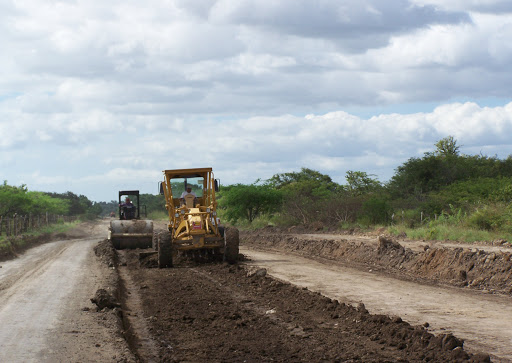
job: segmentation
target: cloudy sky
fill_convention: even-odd
[[[344,183],[346,170],[366,171],[385,183],[405,160],[433,150],[435,141],[452,134],[459,142],[463,153],[507,157],[512,151],[512,1],[506,0],[149,0],[1,0],[0,7],[0,178],[12,185],[26,184],[30,190],[81,193],[96,201],[116,199],[118,189],[135,189],[154,194],[164,169],[212,166],[221,184],[246,183],[306,167],[331,175],[336,182]]]

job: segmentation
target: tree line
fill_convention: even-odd
[[[412,228],[429,219],[448,218],[460,220],[462,215],[471,226],[486,230],[509,230],[512,234],[512,156],[503,159],[493,156],[462,154],[456,140],[451,136],[438,141],[431,152],[427,152],[421,157],[412,157],[395,169],[395,173],[388,182],[382,183],[375,176],[362,171],[347,170],[344,184],[335,183],[330,176],[308,168],[303,168],[299,171],[277,174],[266,180],[258,180],[251,184],[236,184],[223,186],[217,196],[219,211],[223,219],[235,224],[259,222],[263,225],[269,224],[315,226],[370,225],[390,225],[399,220]],[[5,181],[0,187],[0,216],[10,217],[15,214],[42,214],[47,212],[52,214],[90,218],[105,216],[118,211],[118,201],[102,202],[92,202],[85,196],[72,193],[54,193],[29,191],[25,185],[11,186]],[[164,197],[160,195],[140,194],[140,204],[145,206],[149,216],[164,217],[166,213]]]
[[[234,223],[250,223],[259,218],[271,223],[287,225],[301,224],[307,226],[313,225],[336,226],[353,223],[361,225],[390,224],[400,218],[412,227],[422,222],[425,216],[436,218],[455,213],[464,214],[477,228],[490,229],[506,227],[512,229],[512,216],[510,205],[512,198],[512,156],[502,159],[481,155],[465,155],[460,153],[460,147],[454,137],[450,136],[436,142],[433,152],[427,152],[421,157],[414,157],[397,167],[393,176],[387,183],[381,183],[375,176],[362,171],[346,171],[346,184],[337,184],[329,176],[308,168],[295,172],[276,174],[266,181],[259,180],[249,185],[235,184],[223,188],[218,199],[225,218]]]
[[[83,195],[77,195],[71,192],[61,193],[56,193],[33,191],[29,191],[26,185],[16,186],[8,185],[6,180],[0,186],[0,217],[12,217],[13,215],[44,214],[48,213],[56,215],[71,216],[82,216],[85,218],[94,218],[100,214],[102,209],[99,203],[93,202]]]

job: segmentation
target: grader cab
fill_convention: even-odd
[[[217,203],[215,194],[218,189],[218,185],[211,168],[164,170],[164,179],[160,186],[160,191],[164,196],[169,218],[166,231],[156,235],[153,240],[153,246],[158,252],[158,267],[173,267],[173,257],[180,253],[189,254],[211,258],[222,258],[231,264],[237,261],[239,249],[239,239],[238,230],[232,227],[226,228],[220,225],[217,215]]]

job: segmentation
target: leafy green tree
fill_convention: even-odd
[[[430,154],[420,158],[411,158],[396,169],[395,174],[388,184],[388,190],[392,193],[395,198],[414,196],[419,200],[423,199],[426,193],[437,189],[440,183],[439,178],[440,178],[441,160]]]
[[[91,202],[91,204],[87,209],[85,215],[84,213],[85,218],[90,219],[94,219],[101,215],[102,213],[102,207],[99,203],[95,202]]]
[[[510,160],[500,160],[494,157],[480,156],[460,156],[440,157],[432,154],[428,154],[421,158],[412,158],[397,168],[396,172],[388,184],[389,191],[397,198],[407,196],[417,196],[419,200],[423,200],[428,193],[439,190],[454,183],[481,178],[490,178],[511,177],[512,170],[509,166]]]
[[[278,210],[281,205],[282,197],[282,192],[272,188],[268,185],[262,185],[252,184],[248,185],[240,184],[236,184],[230,186],[224,187],[222,192],[220,193],[219,204],[225,211],[225,215],[228,220],[236,223],[239,220],[246,220],[251,222],[260,215],[266,213],[272,213]]]
[[[508,183],[507,183],[496,188],[492,191],[491,196],[492,200],[500,202],[512,203],[512,178],[508,178]]]
[[[10,216],[16,213],[20,215],[29,213],[36,214],[42,214],[47,212],[53,214],[67,214],[69,210],[69,201],[52,197],[46,193],[40,192],[29,191],[25,185],[18,187],[8,185],[6,181],[4,181],[4,185],[0,185],[0,216]]]
[[[55,193],[51,192],[45,193],[51,197],[60,199],[65,200],[69,203],[68,215],[83,215],[87,213],[89,208],[92,208],[93,202],[88,199],[85,195],[78,195],[69,191],[65,193]]]
[[[307,168],[302,168],[300,172],[296,172],[274,175],[269,181],[270,185],[274,185],[279,190],[283,192],[283,204],[282,215],[292,223],[299,223],[304,225],[308,225],[316,221],[325,222],[327,218],[326,205],[334,207],[333,202],[338,195],[343,191],[343,188],[332,180],[329,176]]]
[[[346,172],[346,179],[348,184],[347,189],[350,195],[355,196],[367,194],[379,190],[382,186],[380,182],[377,179],[371,178],[375,175],[370,175],[365,172],[359,171],[350,171],[350,170]]]
[[[336,194],[328,188],[328,185],[319,183],[313,180],[303,180],[288,184],[280,189],[283,193],[283,197],[284,201],[283,206],[283,214],[304,225],[307,225],[312,222],[321,218],[319,214],[324,209],[323,205]]]
[[[165,199],[163,195],[157,194],[159,195],[147,194],[140,194],[140,204],[146,206],[147,213],[149,214],[155,212],[166,212],[165,203]],[[141,212],[142,214],[142,209]]]
[[[333,181],[330,176],[308,168],[301,168],[301,172],[292,172],[279,174],[275,174],[274,176],[267,180],[268,184],[276,189],[280,189],[295,183],[303,183],[311,186],[317,189],[322,189],[334,192],[342,187]]]
[[[110,215],[111,212],[115,212],[117,215],[118,207],[118,201],[114,200],[110,200],[112,201],[106,202],[103,201],[96,203],[100,206],[101,210],[100,215],[106,216]]]
[[[425,201],[427,194],[438,190],[454,183],[477,178],[487,178],[508,177],[512,176],[512,157],[510,156],[505,160],[500,160],[496,157],[489,157],[481,155],[474,156],[460,155],[456,139],[450,136],[441,140],[436,143],[436,151],[425,153],[423,158],[411,158],[396,169],[395,174],[386,186],[395,199],[412,197],[421,202]]]
[[[435,154],[439,156],[455,156],[459,155],[460,146],[457,145],[457,141],[453,136],[449,136],[440,140],[435,144],[436,148]]]
[[[57,198],[53,198],[46,194],[42,192],[28,192],[27,194],[31,200],[31,204],[29,209],[28,207],[28,211],[34,214],[42,214],[47,212],[52,214],[65,215],[68,213],[69,207],[69,201]]]
[[[3,184],[4,185],[0,185],[0,216],[4,217],[7,216],[11,216],[16,213],[21,214],[26,212],[30,208],[31,202],[30,196],[26,193],[28,192],[26,185],[22,185],[18,187],[8,185],[6,180]]]

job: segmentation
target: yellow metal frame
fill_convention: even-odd
[[[223,246],[223,237],[220,235],[216,212],[217,204],[215,197],[215,182],[214,175],[211,168],[197,168],[189,169],[163,170],[164,176],[163,189],[166,202],[166,206],[169,216],[168,230],[172,233],[173,242],[176,247],[181,250],[186,250],[206,248],[215,248]],[[179,198],[174,197],[172,189],[171,180],[179,178],[191,178],[196,177],[203,178],[203,196],[198,198],[198,203],[192,208],[188,208],[180,205]]]

